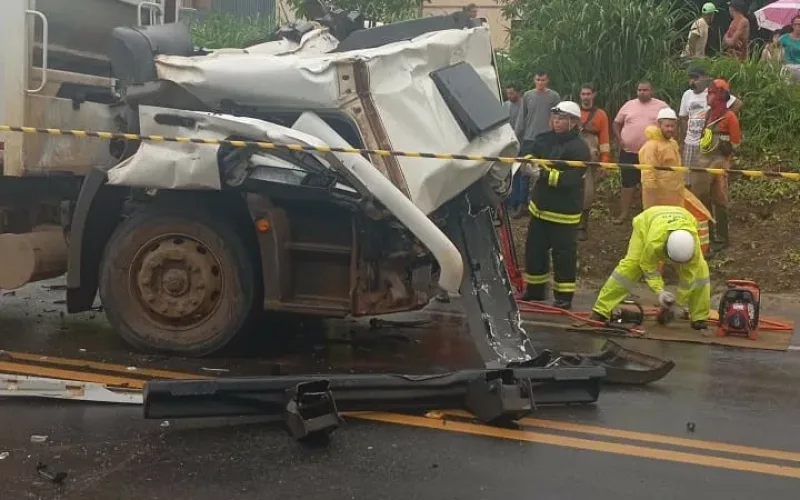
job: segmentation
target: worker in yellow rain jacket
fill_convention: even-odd
[[[670,108],[662,108],[657,115],[658,125],[651,125],[645,128],[645,134],[648,140],[639,152],[640,163],[657,167],[671,167],[680,165],[680,149],[674,138],[677,128],[678,115]],[[684,174],[680,172],[657,170],[644,170],[641,176],[643,210],[658,205],[684,206]]]
[[[593,308],[592,319],[599,321],[608,321],[614,308],[632,291],[642,276],[648,285],[658,296],[659,305],[663,308],[671,308],[676,302],[676,296],[665,289],[664,281],[658,269],[661,261],[676,263],[679,267],[678,305],[688,308],[692,329],[705,330],[710,308],[710,279],[708,266],[702,253],[696,220],[690,212],[682,207],[670,206],[655,206],[645,210],[633,219],[633,231],[627,252],[604,285]]]

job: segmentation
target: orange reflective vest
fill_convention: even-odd
[[[710,247],[710,234],[709,223],[714,221],[713,217],[710,212],[698,198],[688,189],[684,188],[684,208],[693,214],[698,223],[698,234],[704,256],[708,255]]]

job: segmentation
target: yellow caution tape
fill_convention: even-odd
[[[275,150],[304,151],[326,153],[345,153],[416,158],[428,158],[446,160],[482,161],[508,163],[531,163],[547,167],[562,166],[585,168],[593,167],[611,170],[623,169],[652,170],[678,172],[706,172],[713,175],[730,174],[738,174],[753,178],[760,177],[778,178],[800,182],[800,173],[786,172],[767,172],[763,171],[714,168],[696,168],[680,166],[655,166],[651,165],[538,159],[530,157],[505,157],[440,153],[417,152],[374,149],[344,148],[321,146],[313,146],[256,141],[206,139],[183,137],[170,137],[166,136],[79,130],[23,127],[0,125],[0,132],[13,132],[59,136],[71,136],[79,138],[96,138],[108,140],[120,140],[189,143],[212,145],[222,145],[238,148],[256,148],[266,150]]]

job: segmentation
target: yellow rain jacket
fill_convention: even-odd
[[[673,206],[655,206],[645,210],[633,219],[633,231],[626,255],[619,263],[601,290],[593,310],[604,317],[609,318],[614,308],[634,290],[642,275],[649,287],[656,293],[663,291],[665,286],[659,270],[659,262],[669,262],[666,252],[666,241],[672,231],[681,229],[689,231],[694,235],[696,250],[692,259],[687,263],[679,265],[679,279],[677,302],[679,306],[688,307],[691,321],[707,320],[709,315],[711,286],[708,266],[701,250],[697,221],[689,211],[681,207]]]
[[[684,206],[684,174],[680,172],[675,172],[652,170],[643,170],[641,176],[643,210],[658,205]],[[673,139],[666,140],[658,126],[652,125],[645,128],[645,134],[648,140],[639,152],[640,164],[658,166],[680,166],[681,160],[679,144]]]

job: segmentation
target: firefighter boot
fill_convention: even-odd
[[[572,308],[572,304],[571,300],[558,299],[554,299],[553,306],[557,308],[567,310],[571,310]]]
[[[525,292],[521,300],[526,301],[534,301],[541,302],[546,300],[547,290],[547,286],[544,284],[526,284]]]

